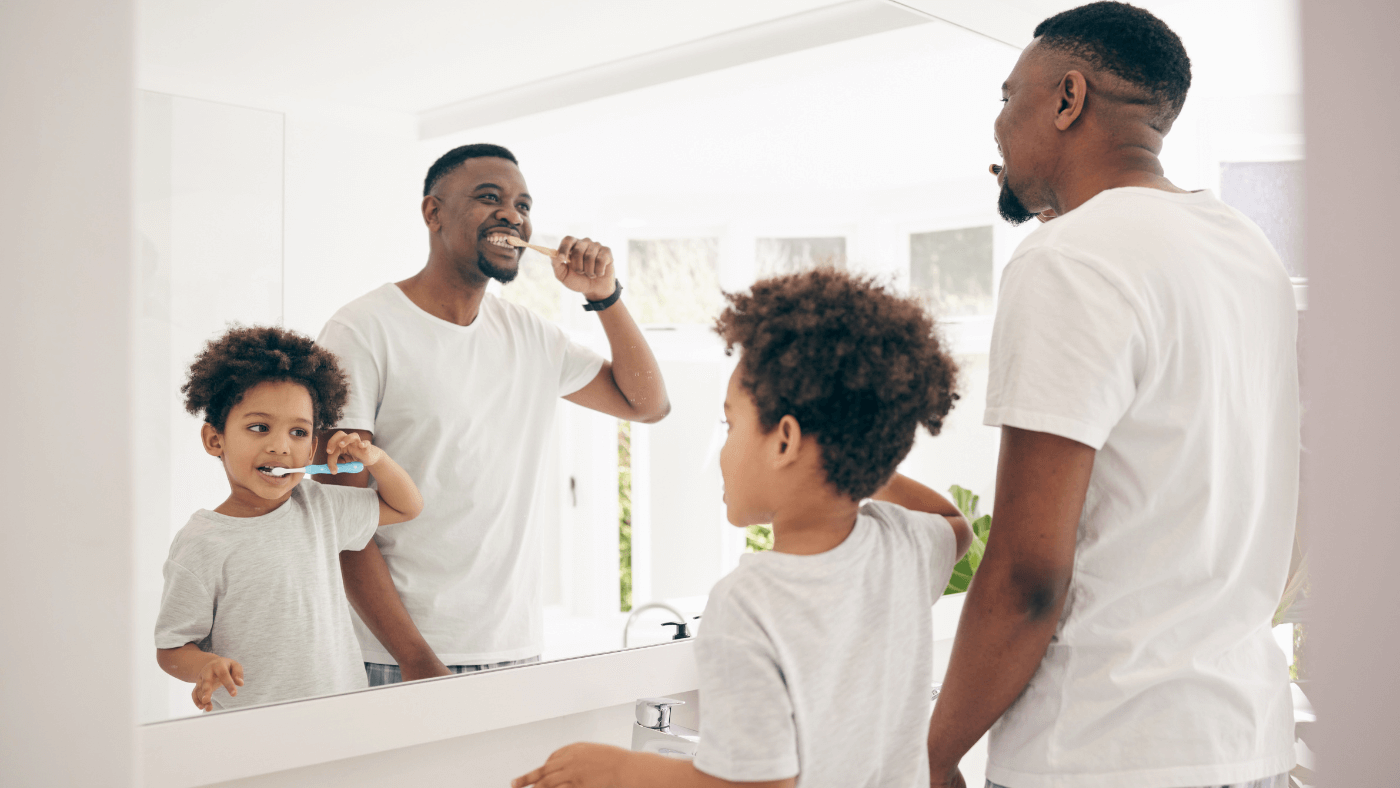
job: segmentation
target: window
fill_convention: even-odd
[[[831,267],[840,270],[846,268],[846,246],[844,237],[816,237],[812,238],[757,238],[755,261],[758,279],[809,270],[819,267]]]
[[[992,314],[994,306],[993,290],[992,227],[985,226],[924,233],[910,234],[910,290],[923,297],[938,318]]]
[[[718,275],[719,243],[717,238],[684,238],[657,240],[631,240],[628,247],[629,261],[628,303],[639,323],[708,324],[718,317],[723,305]]]

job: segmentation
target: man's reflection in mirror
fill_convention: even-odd
[[[342,307],[325,326],[317,343],[340,356],[351,383],[348,403],[335,428],[359,433],[398,458],[421,487],[425,512],[412,525],[382,529],[363,551],[342,553],[341,565],[371,686],[537,661],[543,649],[541,537],[535,511],[546,445],[558,398],[629,421],[654,422],[668,414],[669,403],[657,362],[622,298],[610,248],[587,238],[564,237],[551,264],[559,284],[580,295],[583,308],[597,314],[609,342],[611,362],[570,339],[562,329],[525,308],[486,293],[490,279],[509,284],[520,271],[523,250],[510,243],[530,239],[532,200],[514,154],[499,145],[475,144],[452,149],[431,166],[425,180],[421,209],[431,248],[424,268],[409,279],[384,285]],[[369,477],[360,473],[325,479],[330,483],[366,486]]]

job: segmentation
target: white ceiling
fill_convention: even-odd
[[[329,103],[414,114],[480,95],[834,4],[837,0],[713,0],[659,3],[654,0],[611,0],[588,2],[561,0],[512,0],[492,3],[469,0],[140,0],[138,8],[138,85],[145,89],[274,108],[305,102]]]

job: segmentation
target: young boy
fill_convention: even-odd
[[[156,631],[157,660],[166,673],[193,684],[192,699],[202,711],[220,710],[365,688],[367,681],[343,589],[338,554],[363,548],[379,526],[411,521],[422,509],[422,499],[410,476],[382,451],[358,436],[337,432],[327,443],[330,466],[353,459],[364,463],[378,482],[378,490],[321,485],[299,473],[276,477],[271,469],[306,467],[316,452],[316,430],[331,427],[339,418],[349,390],[334,356],[303,335],[277,328],[236,328],[208,344],[192,366],[183,391],[189,413],[203,415],[202,440],[207,453],[221,460],[232,494],[217,509],[197,511],[175,537],[164,569],[165,585]]]
[[[956,370],[921,307],[866,280],[829,269],[759,281],[748,295],[731,295],[717,328],[729,347],[743,349],[724,402],[729,433],[720,458],[729,521],[738,527],[771,522],[774,550],[748,556],[712,590],[695,647],[703,706],[699,747],[693,763],[593,744],[576,744],[553,753],[544,766],[512,783],[521,786],[788,786],[844,788],[928,786],[926,739],[931,705],[932,637],[929,608],[942,594],[955,563],[971,544],[971,530],[956,508],[939,494],[893,472],[912,446],[919,423],[936,435],[953,403]]]

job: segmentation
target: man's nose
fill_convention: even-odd
[[[520,227],[525,220],[524,216],[518,209],[508,206],[503,206],[497,209],[497,217],[502,221],[506,222],[515,227]]]

